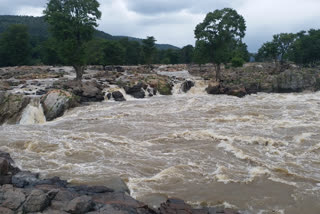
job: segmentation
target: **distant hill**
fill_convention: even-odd
[[[0,33],[4,32],[11,24],[23,24],[27,26],[29,31],[30,36],[34,39],[40,40],[41,41],[45,40],[49,37],[48,26],[43,17],[22,16],[0,15]],[[95,37],[100,38],[111,40],[119,40],[123,38],[127,38],[131,41],[137,41],[141,43],[142,43],[142,39],[132,37],[124,36],[113,36],[109,34],[99,30],[95,30]],[[180,49],[177,47],[172,45],[166,44],[156,44],[156,47],[161,50],[174,49]]]

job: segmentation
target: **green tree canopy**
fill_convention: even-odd
[[[155,45],[156,39],[152,36],[148,36],[147,38],[142,41],[143,45],[143,51],[145,63],[149,65],[153,62],[156,51],[156,49]]]
[[[101,18],[101,13],[98,9],[100,4],[95,0],[50,0],[45,11],[44,12],[46,21],[49,23],[49,28],[53,36],[58,42],[58,50],[59,54],[66,64],[70,64],[75,68],[78,80],[81,80],[86,62],[84,47],[86,43],[92,39],[94,31],[94,27],[98,27],[96,21]]]
[[[302,31],[297,34],[297,38],[292,47],[292,49],[290,55],[291,60],[298,64],[306,65],[310,65],[312,66],[317,64],[320,60],[320,30],[310,29],[307,34],[305,31]]]
[[[26,65],[30,63],[31,55],[31,48],[28,31],[26,25],[15,24],[8,27],[7,31],[5,31],[2,35],[1,33],[0,46],[0,66],[7,66]]]
[[[232,55],[232,45],[236,41],[241,40],[245,35],[246,26],[244,18],[238,14],[236,10],[229,8],[225,8],[221,10],[216,10],[207,14],[203,22],[197,25],[195,29],[195,38],[199,41],[204,41],[209,48],[208,54],[210,61],[216,65],[216,80],[220,80],[220,64],[230,62]]]

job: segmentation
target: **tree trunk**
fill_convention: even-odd
[[[74,67],[76,74],[76,80],[81,81],[83,76],[84,70],[84,66],[80,65],[75,65],[72,67]]]
[[[220,73],[221,69],[220,64],[216,64],[216,81],[219,82],[220,82]]]

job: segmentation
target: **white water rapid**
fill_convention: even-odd
[[[46,120],[41,103],[39,98],[32,98],[30,102],[27,106],[23,111],[22,116],[20,122],[21,125],[40,124],[42,124],[46,122]]]
[[[195,79],[196,86],[185,95],[177,91],[173,96],[159,96],[138,100],[133,99],[126,102],[104,102],[76,108],[69,111],[61,118],[42,124],[33,124],[27,121],[40,121],[30,106],[27,114],[32,117],[22,117],[21,123],[26,125],[0,126],[0,149],[11,153],[20,168],[40,173],[46,177],[58,176],[75,183],[96,184],[103,185],[107,177],[120,176],[127,182],[134,197],[147,202],[158,195],[181,198],[195,205],[205,205],[230,204],[247,213],[282,213],[295,214],[308,213],[315,214],[320,212],[320,93],[282,94],[260,94],[247,96],[243,98],[221,95],[215,96],[204,93],[205,83]]]

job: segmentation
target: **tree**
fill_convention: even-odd
[[[309,65],[313,66],[317,64],[320,60],[320,30],[310,29],[307,34],[305,31],[298,32],[296,40],[292,46],[292,48],[290,54],[290,59],[294,61],[295,63],[305,65]]]
[[[274,61],[277,65],[279,55],[280,53],[277,44],[274,42],[265,42],[258,51],[258,58],[262,59],[264,61],[274,60]]]
[[[194,47],[192,45],[189,45],[185,46],[181,49],[180,54],[180,61],[183,63],[189,64],[192,63],[193,51],[194,53]]]
[[[105,40],[103,46],[103,51],[104,55],[103,64],[104,66],[109,65],[121,65],[124,63],[125,57],[125,48],[117,41],[111,41]]]
[[[29,36],[26,25],[15,24],[10,26],[9,27],[1,36],[0,43],[0,60],[1,58],[0,65],[3,66],[7,66],[26,65],[30,63],[31,55],[31,48]]]
[[[153,36],[149,37],[149,35],[147,38],[142,41],[143,45],[143,50],[145,63],[149,65],[151,65],[154,59],[154,56],[156,52],[155,42],[156,42],[155,38]]]
[[[203,22],[197,25],[195,29],[195,38],[199,41],[203,41],[209,49],[208,54],[210,61],[216,65],[216,80],[219,81],[220,79],[220,64],[230,62],[232,55],[232,43],[235,41],[240,41],[245,35],[246,26],[244,18],[240,15],[234,10],[230,8],[225,8],[221,10],[216,10],[207,14]]]
[[[293,44],[295,41],[297,37],[295,34],[291,33],[282,33],[273,36],[273,41],[277,44],[278,48],[279,56],[281,64],[282,64],[289,59],[289,53],[292,48]]]
[[[201,40],[197,41],[196,40],[196,45],[193,54],[193,62],[199,64],[201,71],[201,65],[206,63],[210,61],[209,57],[208,56],[209,49],[206,42]]]
[[[50,30],[53,36],[59,42],[58,50],[59,54],[66,64],[69,64],[73,66],[76,72],[76,79],[81,80],[83,75],[86,62],[86,55],[84,50],[86,42],[90,41],[93,37],[94,29],[97,25],[96,20],[101,18],[101,13],[98,9],[100,4],[95,0],[50,0],[45,11],[44,12],[46,21],[49,23]]]

